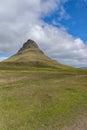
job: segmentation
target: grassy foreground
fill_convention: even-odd
[[[46,69],[28,68],[19,69],[15,68],[7,68],[1,67],[0,70],[0,130],[62,130],[65,126],[69,126],[73,124],[74,124],[75,121],[79,119],[79,117],[84,115],[85,116],[87,112],[87,71],[75,70],[65,70],[52,69],[44,68]]]

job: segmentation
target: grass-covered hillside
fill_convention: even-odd
[[[65,69],[41,68],[34,68],[23,66],[23,68],[16,65],[12,66],[6,67],[4,62],[4,65],[0,64],[0,130],[72,130],[73,126],[75,130],[86,130],[87,128],[86,122],[87,110],[87,72],[84,70],[69,69]]]
[[[66,66],[56,62],[47,57],[38,47],[34,42],[32,44],[32,41],[28,41],[18,52],[18,53],[7,60],[4,60],[6,61],[0,63],[0,130],[87,130],[87,70],[76,69],[71,67]]]
[[[33,41],[31,40],[29,40],[25,43],[24,43],[23,47],[14,55],[8,59],[4,61],[6,64],[18,64],[23,65],[23,64],[33,67],[39,67],[37,68],[42,67],[46,67],[59,68],[63,67],[63,68],[67,67],[66,68],[68,67],[64,65],[59,63],[58,62],[53,60],[44,54],[42,50],[41,51],[37,44]]]

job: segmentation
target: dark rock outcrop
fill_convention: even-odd
[[[38,45],[32,40],[30,39],[25,43],[24,43],[22,48],[17,52],[20,53],[23,51],[23,50],[31,48],[38,48],[39,49]]]

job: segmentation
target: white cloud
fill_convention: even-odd
[[[6,57],[2,57],[4,56],[0,57],[0,62],[8,58]]]
[[[85,66],[87,65],[87,47],[84,43],[80,38],[77,38],[77,39],[68,34],[67,32],[52,26],[44,24],[46,25],[43,27],[42,27],[38,25],[37,25],[32,28],[30,28],[29,35],[32,39],[36,39],[34,40],[38,42],[36,43],[39,43],[39,46],[43,49],[46,54],[54,59],[55,59],[65,64],[78,67]]]
[[[27,0],[3,0],[4,1],[1,0],[0,3],[0,53],[3,54],[12,54],[16,52],[22,45],[26,40],[30,38],[36,41],[39,45],[42,50],[49,56],[65,64],[72,65],[77,67],[82,66],[87,66],[87,56],[86,51],[87,53],[87,47],[84,43],[80,38],[75,38],[69,34],[68,34],[66,30],[61,27],[59,28],[57,28],[51,25],[46,24],[41,18],[49,15],[54,11],[56,10],[60,16],[60,20],[62,18],[68,18],[68,16],[65,10],[64,9],[63,4],[69,0],[31,0],[33,1]],[[2,59],[4,58],[2,57],[1,57]]]

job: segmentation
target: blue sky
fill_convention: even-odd
[[[68,21],[63,21],[63,19],[61,23],[66,27],[68,28],[68,32],[75,36],[75,37],[79,37],[86,42],[87,40],[87,1],[81,0],[70,0],[70,2],[68,2],[65,6],[66,10],[69,14],[70,15],[70,19],[66,20]]]
[[[1,61],[16,53],[28,39],[32,39],[32,40],[36,41],[39,46],[44,52],[47,55],[53,59],[56,60],[61,63],[72,66],[77,67],[87,67],[87,28],[86,24],[87,22],[87,13],[86,15],[87,9],[87,0],[31,0],[1,0],[0,3],[0,59]]]
[[[68,32],[69,33],[73,35],[75,37],[80,37],[86,44],[87,38],[87,0],[70,0],[64,4],[64,7],[66,12],[68,16],[68,17],[66,16],[62,18],[61,19],[58,13],[58,11],[54,10],[56,11],[51,14],[51,15],[44,18],[43,18],[45,22],[49,23],[47,24],[52,24],[58,27],[59,27],[59,23],[60,24],[66,28]],[[56,23],[56,24],[53,23],[54,19]]]

